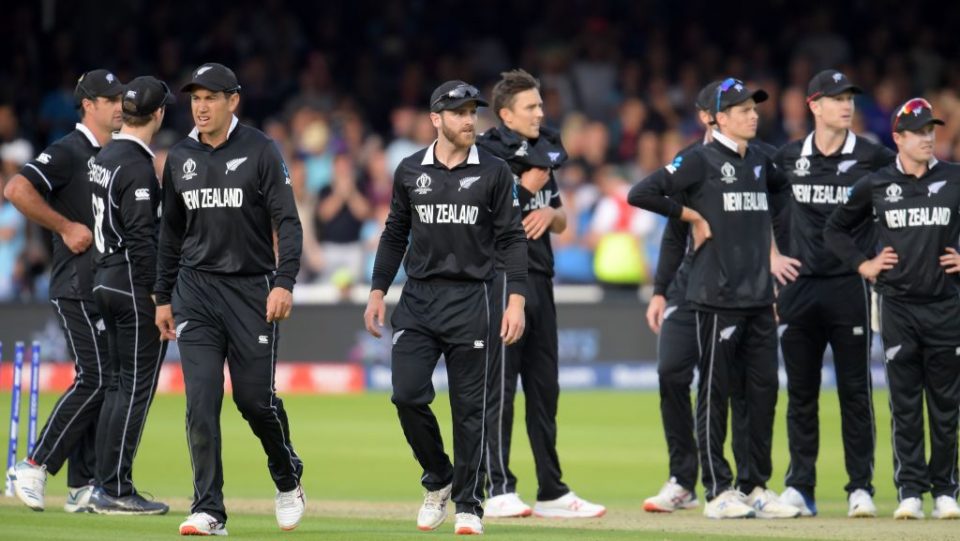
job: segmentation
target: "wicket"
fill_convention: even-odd
[[[25,348],[24,342],[18,341],[15,346],[11,395],[10,424],[7,463],[8,469],[16,464],[19,440],[20,409],[22,377]],[[30,371],[30,392],[28,417],[27,456],[32,454],[37,435],[37,419],[39,392],[40,343],[34,340],[31,348]],[[5,490],[5,496],[13,496],[13,487],[7,479]],[[0,359],[2,359],[2,343],[0,343]]]

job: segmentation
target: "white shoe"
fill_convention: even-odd
[[[7,470],[7,477],[17,497],[30,508],[36,511],[44,511],[44,497],[47,474],[45,466],[36,466],[25,460],[22,460]]]
[[[788,487],[779,495],[779,501],[784,504],[790,505],[799,509],[801,517],[809,517],[816,516],[818,512],[815,502],[811,499],[809,499],[800,491],[792,487]]]
[[[603,516],[606,512],[606,508],[604,506],[592,503],[577,496],[571,491],[557,499],[548,501],[537,501],[533,510],[535,516],[549,518],[594,518]]]
[[[756,517],[764,519],[795,518],[801,515],[800,509],[792,505],[781,502],[778,496],[774,491],[760,487],[757,487],[748,495],[745,503],[753,507],[756,511]]]
[[[422,505],[418,513],[417,522],[417,526],[419,530],[424,531],[434,530],[444,522],[447,516],[447,503],[450,498],[452,490],[452,484],[450,484],[439,490],[426,492]]]
[[[219,521],[207,513],[200,512],[191,514],[185,521],[180,524],[179,529],[180,536],[227,536],[228,534],[224,523]]]
[[[456,535],[483,535],[483,524],[481,518],[472,513],[456,513],[455,532]]]
[[[521,500],[517,493],[508,493],[495,496],[487,499],[484,507],[484,516],[494,518],[528,517],[533,513],[532,508]]]
[[[275,498],[275,512],[277,523],[281,530],[287,531],[295,529],[298,525],[304,513],[305,505],[305,498],[302,487],[299,483],[294,490],[283,492],[278,491]]]
[[[958,506],[957,500],[947,495],[941,495],[935,499],[934,508],[931,516],[936,519],[943,519],[947,520],[960,519],[960,506]]]
[[[699,504],[694,493],[690,491],[678,484],[675,477],[671,477],[663,486],[657,495],[644,499],[643,511],[652,512],[669,513],[678,510],[696,508]]]
[[[848,517],[857,518],[872,518],[876,516],[877,510],[870,493],[863,489],[857,489],[850,494],[848,499],[849,503]]]
[[[704,514],[707,518],[718,519],[753,518],[757,515],[755,509],[745,503],[746,497],[743,493],[733,489],[728,489],[707,503],[704,508]]]
[[[90,502],[90,498],[94,490],[94,485],[87,485],[77,488],[68,488],[68,493],[64,507],[64,511],[68,513],[83,513],[92,511],[89,506]]]
[[[922,499],[915,497],[910,497],[901,501],[898,507],[894,512],[893,517],[898,520],[911,519],[924,519],[924,513],[922,507]]]

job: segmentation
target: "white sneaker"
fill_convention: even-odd
[[[495,496],[487,499],[484,507],[484,516],[494,518],[528,517],[533,513],[532,508],[521,500],[517,493],[508,493]]]
[[[191,514],[179,527],[179,533],[183,536],[227,536],[228,534],[224,523],[219,521],[207,513],[203,512]]]
[[[37,466],[30,463],[26,460],[21,460],[7,470],[7,478],[13,488],[16,495],[25,505],[36,511],[44,511],[44,497],[47,474],[45,466]]]
[[[753,518],[757,515],[755,509],[745,503],[746,497],[744,494],[734,489],[728,489],[707,503],[704,508],[704,514],[707,518],[718,519]]]
[[[812,499],[808,499],[803,493],[793,487],[787,487],[779,496],[779,502],[798,508],[802,517],[810,517],[818,515],[816,505]]]
[[[670,513],[677,510],[697,508],[698,504],[695,494],[678,484],[675,477],[671,477],[663,486],[657,495],[645,499],[643,506],[644,511],[651,512]]]
[[[577,496],[571,491],[557,499],[548,501],[537,501],[533,510],[535,516],[549,518],[594,518],[603,516],[606,512],[606,508],[604,506],[592,503]]]
[[[305,498],[302,487],[299,483],[294,490],[283,492],[278,491],[275,498],[275,514],[277,522],[281,530],[287,531],[295,529],[298,525],[304,513],[305,505]]]
[[[756,511],[756,517],[766,519],[791,518],[799,517],[801,512],[799,508],[782,502],[774,491],[760,487],[756,487],[748,496],[745,503],[753,507]]]
[[[943,519],[947,520],[960,519],[960,506],[958,506],[957,500],[947,495],[941,495],[935,499],[934,508],[931,516],[936,519]]]
[[[77,513],[92,512],[89,506],[91,494],[94,492],[94,485],[87,485],[77,488],[68,488],[68,493],[64,507],[64,511],[68,513]]]
[[[858,489],[849,494],[849,504],[848,517],[857,518],[872,518],[876,516],[877,510],[870,493],[863,489]]]
[[[455,532],[456,535],[483,535],[483,524],[481,518],[472,513],[456,513]]]
[[[894,512],[893,517],[898,520],[911,519],[924,519],[924,513],[922,507],[922,499],[915,497],[910,497],[902,500],[897,508]]]
[[[439,490],[426,492],[424,498],[423,503],[418,513],[417,522],[417,526],[419,530],[424,531],[434,530],[444,522],[447,516],[447,503],[450,497],[452,490],[452,484],[450,484]]]

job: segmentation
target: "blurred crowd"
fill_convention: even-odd
[[[643,269],[636,281],[645,282],[655,266],[663,220],[625,205],[625,191],[703,135],[691,105],[698,90],[710,80],[732,74],[766,90],[772,98],[761,106],[760,138],[777,146],[806,135],[812,125],[804,90],[811,75],[827,67],[839,68],[867,92],[857,99],[856,132],[890,145],[889,120],[895,108],[910,96],[924,95],[948,125],[938,130],[938,158],[960,158],[960,58],[951,30],[960,19],[960,6],[943,6],[935,18],[877,13],[870,3],[846,3],[818,11],[775,2],[743,18],[734,11],[705,16],[712,4],[693,1],[683,8],[700,14],[693,23],[670,2],[548,5],[525,1],[492,1],[470,15],[468,29],[455,2],[358,1],[305,4],[277,0],[197,3],[163,0],[150,3],[131,2],[104,14],[83,3],[23,2],[5,9],[8,31],[0,34],[6,67],[0,70],[0,184],[48,144],[71,130],[76,120],[72,89],[78,75],[97,66],[111,69],[123,80],[150,73],[178,86],[200,62],[217,61],[234,67],[242,85],[240,117],[273,137],[287,159],[304,230],[304,253],[300,282],[346,285],[368,281],[378,237],[389,209],[393,170],[402,158],[428,145],[436,136],[425,107],[430,91],[440,82],[458,77],[482,87],[487,95],[501,71],[521,66],[541,79],[547,124],[559,127],[571,160],[557,173],[570,228],[554,237],[558,283],[597,283],[593,254],[606,235],[630,233],[639,245]],[[0,197],[0,300],[45,299],[49,240]],[[156,140],[158,170],[169,147],[190,130],[189,104],[184,98],[168,112],[165,129]],[[482,110],[480,131],[496,123],[492,111]]]

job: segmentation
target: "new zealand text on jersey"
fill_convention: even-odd
[[[530,200],[523,210],[526,211],[531,211],[541,209],[550,206],[550,201],[554,195],[552,189],[544,189],[537,192]]]
[[[921,207],[919,208],[891,209],[884,212],[887,227],[891,229],[898,229],[906,227],[941,226],[945,226],[949,225],[951,216],[951,209],[946,207]]]
[[[201,189],[185,190],[182,194],[185,204],[188,209],[193,210],[204,208],[222,208],[227,207],[234,208],[238,208],[242,207],[243,201],[243,190],[240,188],[199,188]]]
[[[844,186],[834,185],[804,184],[793,184],[792,189],[795,200],[799,203],[808,204],[825,204],[834,205],[846,203],[848,199],[848,187]]]
[[[472,205],[448,204],[420,204],[414,206],[420,218],[421,223],[428,224],[441,224],[445,223],[462,224],[476,224],[477,221],[479,208]]]
[[[722,194],[723,198],[723,209],[727,212],[750,211],[768,211],[767,194],[762,192],[728,192]]]

